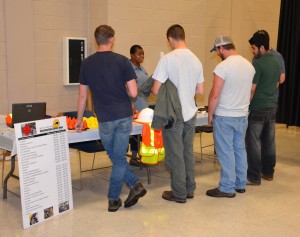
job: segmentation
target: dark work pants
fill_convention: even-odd
[[[163,135],[165,151],[166,151],[165,162],[167,168],[171,173],[171,188],[174,195],[179,198],[186,198],[187,194],[192,194],[196,188],[195,177],[195,163],[193,149],[193,144],[194,140],[196,119],[196,114],[193,118],[188,121],[182,123],[178,123],[174,124],[171,128],[166,129],[165,127],[163,130]]]
[[[249,181],[256,183],[261,183],[261,173],[268,177],[273,177],[276,160],[275,137],[275,124],[276,108],[267,108],[269,109],[253,110],[251,111],[248,118],[248,126],[246,136],[246,146],[248,166],[247,177]]]

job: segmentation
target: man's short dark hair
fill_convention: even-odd
[[[167,31],[167,35],[166,33],[167,38],[170,37],[176,40],[185,40],[185,32],[182,26],[181,26],[177,24],[170,26]]]
[[[269,41],[270,39],[268,32],[265,30],[258,30],[256,33],[257,34],[264,34],[267,38]],[[254,34],[255,34],[255,33],[254,33]]]
[[[227,50],[231,50],[231,49],[235,50],[235,46],[233,43],[231,44],[222,45],[223,48]],[[216,47],[220,49],[221,46]]]
[[[249,41],[250,45],[254,45],[259,48],[262,46],[264,46],[265,50],[269,50],[269,36],[267,32],[263,30],[262,30],[255,32],[251,39]]]
[[[94,36],[96,41],[98,45],[106,45],[108,42],[110,38],[114,37],[115,32],[110,26],[106,25],[101,25],[97,27],[94,33]]]
[[[134,54],[138,49],[144,49],[139,45],[133,45],[130,49],[130,54]]]

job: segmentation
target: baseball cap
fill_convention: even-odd
[[[227,36],[221,35],[219,35],[215,40],[214,47],[209,51],[211,52],[216,51],[216,49],[217,47],[229,44],[233,44],[233,42],[231,38]]]

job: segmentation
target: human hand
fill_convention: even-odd
[[[213,116],[211,115],[209,116],[208,117],[208,125],[213,125]]]
[[[75,126],[76,131],[78,132],[82,132],[83,128],[83,122],[84,121],[80,120],[77,119]]]
[[[137,119],[139,114],[139,111],[138,110],[134,110],[133,113],[132,117],[133,119]]]

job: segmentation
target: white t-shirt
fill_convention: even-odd
[[[194,98],[197,84],[204,82],[203,72],[203,68],[201,62],[189,49],[185,48],[183,49],[176,49],[167,54],[161,58],[156,68],[152,77],[159,82],[164,83],[168,78],[177,87],[179,98],[181,104],[184,121],[190,120],[196,113],[197,109]]]
[[[255,70],[251,63],[240,55],[231,55],[225,59],[225,60],[218,64],[214,70],[215,74],[224,80],[224,84],[220,95],[219,102],[216,108],[215,114],[221,116],[236,117],[240,117],[247,116],[250,102],[250,96],[253,78],[255,74]]]

